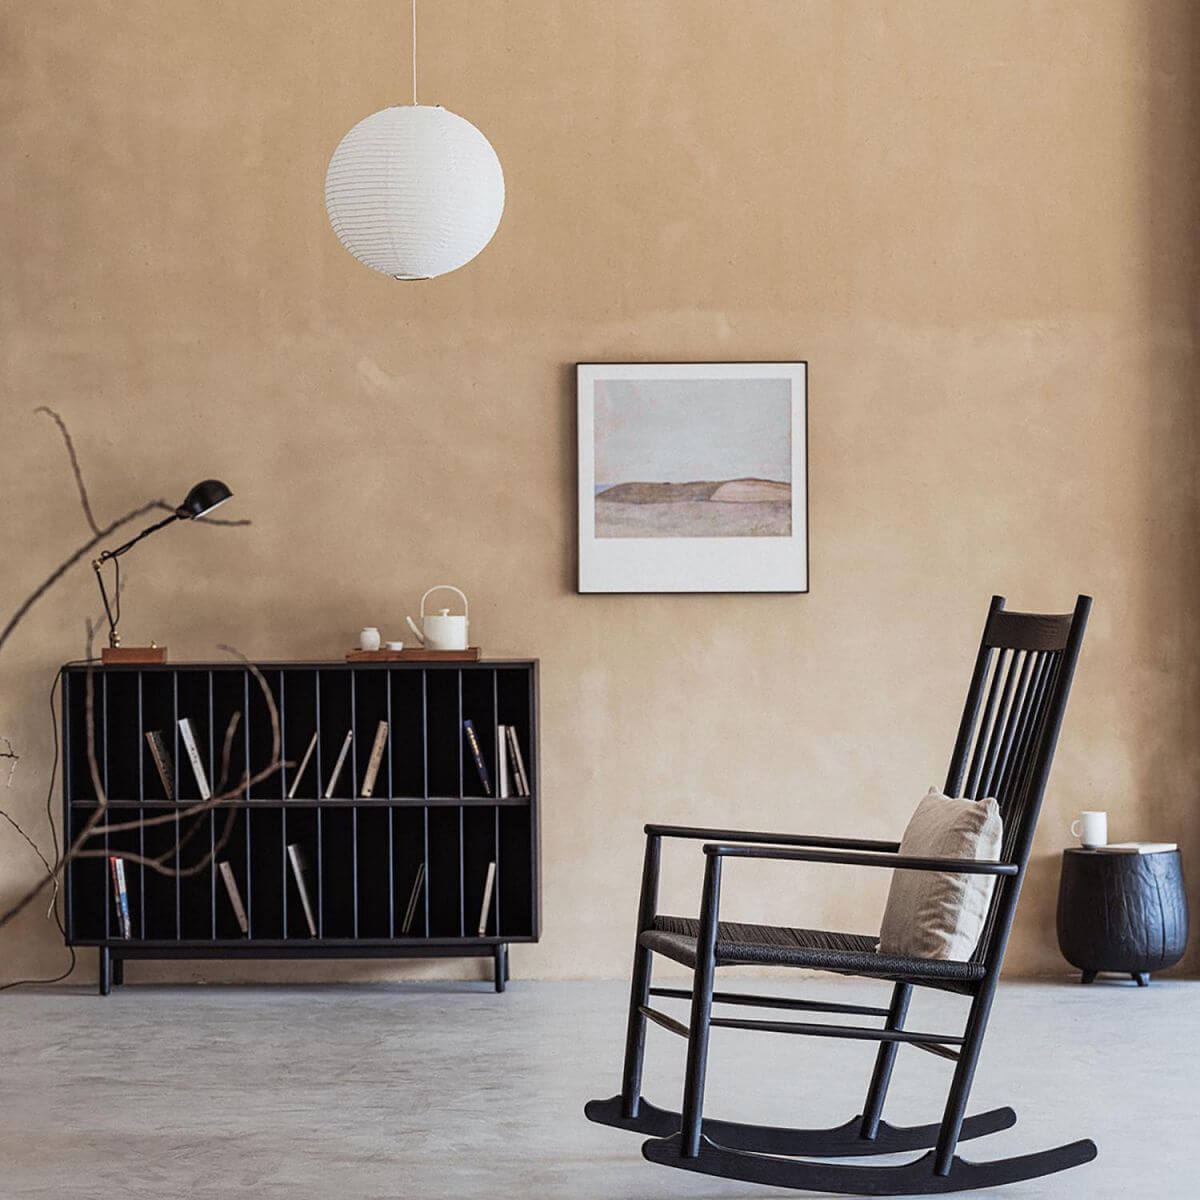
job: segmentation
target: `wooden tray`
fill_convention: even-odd
[[[467,662],[480,661],[482,650],[478,647],[469,647],[464,650],[442,651],[419,649],[408,649],[397,651],[383,649],[375,651],[352,650],[345,655],[346,662],[399,662],[403,661],[422,662]]]
[[[101,660],[103,665],[116,664],[164,664],[167,660],[167,647],[102,647]]]

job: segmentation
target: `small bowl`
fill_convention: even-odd
[[[401,641],[387,641],[385,644],[385,649],[391,651],[397,652],[404,650],[404,643]]]

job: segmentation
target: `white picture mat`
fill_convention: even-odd
[[[808,588],[807,467],[807,365],[803,362],[777,363],[649,364],[581,364],[577,365],[579,557],[579,592],[806,592]],[[766,378],[788,380],[791,387],[791,537],[677,538],[596,538],[595,533],[595,456],[594,391],[597,380],[738,380]]]

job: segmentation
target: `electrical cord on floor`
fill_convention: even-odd
[[[62,855],[57,824],[53,809],[53,797],[60,757],[60,745],[55,696],[65,669],[70,666],[90,665],[96,659],[73,660],[59,667],[51,687],[49,702],[53,734],[53,761],[46,797],[46,811],[54,845],[54,863],[53,867],[31,837],[9,813],[0,808],[0,814],[24,839],[39,857],[49,877],[53,880]],[[73,973],[77,962],[77,955],[73,946],[68,946],[70,958],[67,969],[55,977],[21,979],[0,984],[0,992],[27,985],[48,985],[63,981]],[[50,912],[61,935],[66,939],[66,933],[58,906],[58,889],[56,884]]]

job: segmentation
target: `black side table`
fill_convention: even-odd
[[[1150,972],[1173,966],[1183,955],[1188,937],[1188,915],[1179,850],[1145,854],[1120,854],[1073,848],[1064,850],[1057,911],[1058,942],[1065,958],[1082,971],[1081,982],[1089,985],[1100,971],[1128,973],[1140,986],[1148,986]]]

